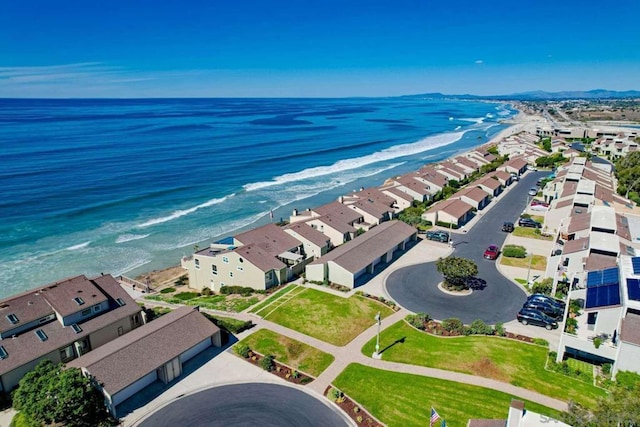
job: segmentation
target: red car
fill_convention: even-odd
[[[497,245],[491,245],[485,250],[484,255],[484,259],[494,260],[498,257],[499,253],[499,249]]]

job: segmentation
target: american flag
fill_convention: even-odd
[[[436,422],[441,419],[439,415],[433,407],[431,408],[430,427],[433,427]]]

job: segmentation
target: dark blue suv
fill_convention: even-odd
[[[544,327],[548,330],[554,329],[558,327],[557,321],[545,314],[537,310],[525,308],[522,308],[517,315],[517,320],[524,325],[530,324]]]

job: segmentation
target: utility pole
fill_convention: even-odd
[[[375,350],[374,354],[371,356],[375,359],[381,359],[381,355],[379,351],[380,350],[380,346],[379,342],[380,342],[381,321],[381,316],[379,311],[375,317],[376,322],[378,327],[376,343]]]

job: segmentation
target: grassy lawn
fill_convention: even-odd
[[[259,304],[250,309],[249,313],[255,313],[259,311],[283,295],[295,289],[297,286],[292,284],[287,286],[270,296]]]
[[[355,295],[349,298],[344,298],[313,289],[305,289],[275,310],[266,315],[265,319],[335,345],[344,346],[365,330],[375,323],[375,316],[378,311],[383,318],[393,313],[391,309],[384,305],[373,300]]]
[[[169,303],[176,304],[197,305],[207,309],[235,312],[240,312],[257,303],[260,299],[256,296],[245,297],[238,295],[222,295],[198,296],[198,292],[182,292],[175,295],[157,295],[147,296],[146,299],[152,300],[163,301]]]
[[[523,268],[528,268],[530,259],[529,257],[523,258],[513,258],[502,256],[500,263],[504,265]],[[545,271],[547,264],[547,258],[541,255],[533,255],[531,262],[531,269]]]
[[[572,369],[581,371],[593,378],[594,369],[594,365],[586,362],[571,358],[567,358],[566,361],[567,363]]]
[[[417,330],[402,321],[381,332],[380,344],[382,349],[404,337],[404,342],[396,344],[384,351],[383,358],[385,360],[455,371],[491,378],[535,391],[565,401],[570,399],[590,406],[594,405],[596,398],[605,395],[604,391],[580,380],[544,369],[547,356],[547,347],[533,345],[497,337],[479,336],[471,336],[455,338],[446,338],[434,336]],[[363,347],[362,352],[367,355],[373,354],[375,346],[375,338]]]
[[[544,236],[539,233],[539,229],[528,227],[516,227],[512,233],[514,236],[530,238],[541,240],[546,240],[548,241],[553,240],[554,236]],[[538,233],[535,231],[538,230]]]
[[[278,361],[316,377],[320,375],[334,360],[334,356],[323,352],[306,344],[266,329],[261,329],[241,341],[257,352],[266,355],[273,354]]]
[[[389,426],[429,426],[430,409],[432,405],[446,422],[448,427],[465,427],[470,418],[506,419],[512,396],[508,394],[480,387],[427,377],[381,370],[357,364],[350,364],[332,383],[363,406],[381,421]],[[525,402],[525,409],[556,418],[560,415],[552,409],[530,402]],[[439,422],[435,425],[440,426]]]

